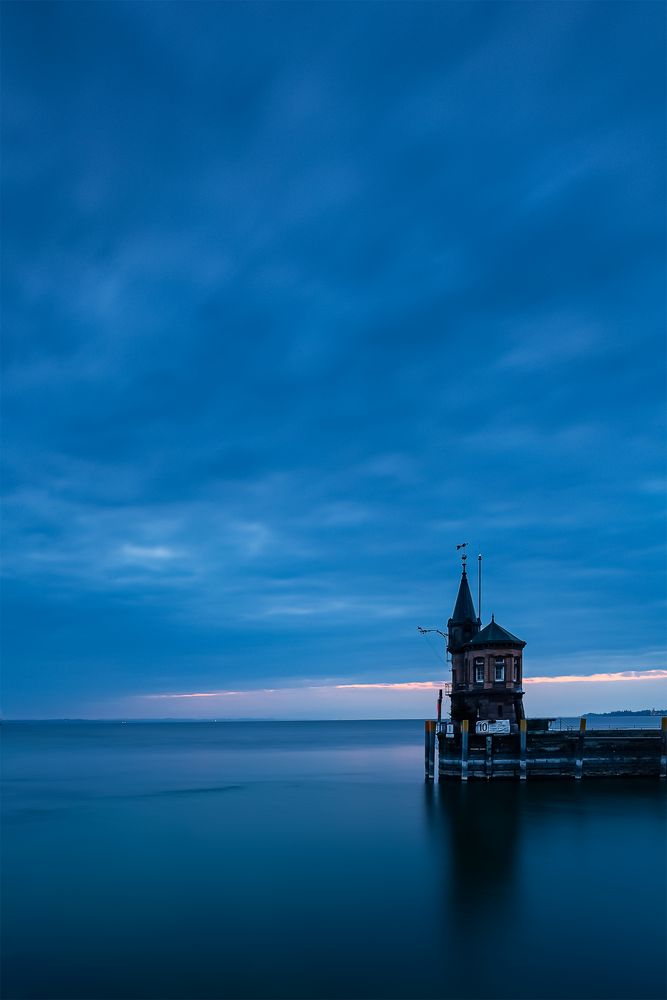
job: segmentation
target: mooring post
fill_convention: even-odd
[[[660,779],[667,779],[667,716],[663,716],[661,720],[662,748],[660,767]]]
[[[580,721],[578,742],[577,743],[577,754],[575,766],[575,779],[581,779],[583,775],[584,740],[586,729],[586,719],[581,717]]]
[[[461,781],[467,782],[468,778],[468,749],[469,723],[467,719],[461,722]]]
[[[426,720],[425,725],[425,779],[430,781],[434,780],[435,768],[435,745],[436,723],[434,720]]]
[[[521,719],[519,724],[520,734],[520,752],[519,771],[520,780],[525,781],[527,777],[527,762],[526,758],[527,742],[527,719]]]
[[[492,777],[493,769],[493,756],[492,743],[493,737],[490,735],[486,737],[485,771],[487,780]]]

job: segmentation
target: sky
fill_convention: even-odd
[[[445,629],[461,575],[456,545],[468,541],[474,594],[476,555],[484,553],[482,612],[525,640],[526,707],[528,715],[667,706],[665,555],[665,6],[660,2],[554,3],[4,3],[2,48],[3,370],[3,712],[7,718],[271,717],[281,718],[432,717],[436,689],[448,675],[439,636],[419,636],[417,625]]]

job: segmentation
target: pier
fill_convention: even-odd
[[[464,720],[459,725],[445,721],[427,720],[425,724],[425,778],[433,781],[437,772],[438,780],[483,780],[502,779],[527,780],[556,778],[567,779],[649,777],[667,779],[667,717],[662,717],[660,729],[611,729],[587,731],[585,719],[581,719],[579,730],[563,731],[531,727],[532,720],[521,720],[515,733],[478,733],[479,726]]]

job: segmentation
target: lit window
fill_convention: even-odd
[[[519,657],[514,657],[514,681],[517,682],[520,680],[520,675],[521,661]]]
[[[495,657],[495,678],[496,682],[500,681],[504,681],[505,677],[505,657]]]
[[[483,683],[485,678],[484,677],[484,658],[476,658],[474,662],[475,668],[475,677],[476,683]]]

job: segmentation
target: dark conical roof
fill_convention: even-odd
[[[472,622],[477,623],[477,618],[476,613],[468,582],[467,575],[464,568],[454,609],[450,621],[454,623]]]
[[[492,621],[473,637],[467,644],[467,646],[474,647],[486,645],[508,644],[517,645],[523,647],[526,643],[506,630],[495,622],[495,618],[492,615]]]

